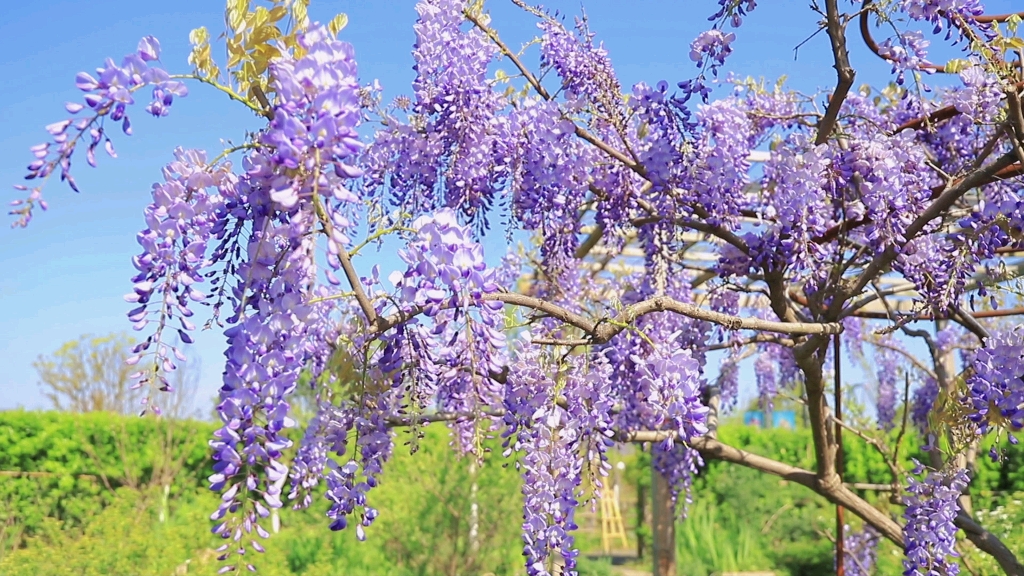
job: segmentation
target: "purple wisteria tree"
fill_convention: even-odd
[[[616,442],[647,442],[675,498],[683,501],[701,460],[721,459],[798,482],[859,517],[871,529],[852,546],[869,556],[878,534],[906,548],[906,574],[954,574],[958,529],[1010,574],[1024,574],[1012,552],[972,519],[965,489],[974,451],[984,434],[1012,435],[1024,426],[1024,332],[998,320],[1017,310],[992,310],[993,285],[1007,287],[1024,232],[1024,127],[1019,16],[986,16],[978,0],[812,1],[833,53],[838,82],[828,94],[805,95],[723,75],[741,21],[754,16],[755,0],[725,0],[689,48],[696,74],[675,84],[621,86],[608,55],[586,25],[513,0],[538,26],[537,55],[505,44],[481,1],[423,0],[418,3],[412,94],[385,99],[379,85],[359,83],[354,47],[338,39],[344,16],[322,25],[308,21],[308,0],[271,0],[262,6],[228,0],[225,71],[216,66],[208,31],[193,31],[192,73],[171,75],[158,66],[159,42],[148,37],[124,60],[76,78],[85,102],[66,105],[71,118],[46,126],[52,141],[33,147],[26,198],[15,202],[16,225],[26,225],[42,201],[42,183],[56,173],[72,187],[71,160],[83,149],[90,165],[100,144],[112,155],[111,122],[130,135],[128,110],[141,90],[152,90],[149,113],[163,117],[190,80],[223,92],[266,120],[265,128],[225,151],[176,150],[145,211],[129,318],[148,337],[134,349],[138,385],[150,388],[146,409],[158,412],[167,376],[191,339],[197,302],[229,338],[210,482],[224,502],[213,515],[226,572],[253,566],[246,550],[262,551],[263,519],[286,502],[305,508],[321,493],[331,502],[328,525],[364,536],[377,516],[372,491],[395,446],[396,429],[446,421],[456,450],[481,459],[483,439],[497,435],[524,478],[523,552],[529,574],[575,573],[574,514],[607,469],[606,450]],[[805,403],[818,466],[805,471],[717,441],[718,414],[736,401],[740,363],[752,356],[762,403],[784,393]],[[876,508],[841,479],[840,430],[870,438],[890,464],[902,518]],[[876,361],[878,431],[856,429],[830,403],[844,353]],[[855,90],[846,37],[856,31],[891,69],[894,83],[877,91]],[[351,257],[388,236],[400,237],[402,269],[359,276]],[[293,425],[288,400],[306,371],[320,404],[297,446],[282,433]],[[900,467],[899,450],[909,424],[930,438],[930,460],[911,472]],[[532,252],[485,257],[479,239],[486,233],[533,238]],[[961,57],[941,65],[929,62],[923,25],[958,48]],[[872,36],[880,21],[895,34],[878,44]],[[725,97],[710,99],[715,83],[735,84]],[[934,73],[948,76],[947,88],[926,88]],[[923,360],[910,352],[916,338],[930,353]]]

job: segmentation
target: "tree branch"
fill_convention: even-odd
[[[968,539],[982,551],[993,557],[1008,576],[1024,576],[1024,566],[1017,559],[1012,551],[998,538],[986,530],[961,510],[955,519],[956,526],[964,531]]]
[[[824,497],[832,503],[841,505],[877,528],[887,538],[899,546],[903,546],[902,529],[900,525],[857,495],[841,483],[829,484],[819,481],[813,472],[799,468],[739,449],[707,437],[691,439],[688,445],[700,452],[705,459],[714,459],[741,465],[756,470],[767,473],[801,484]],[[619,435],[617,439],[628,442],[658,442],[676,438],[675,433],[664,431],[638,431]]]
[[[824,115],[819,123],[815,142],[816,146],[825,143],[835,127],[842,104],[853,84],[855,72],[850,63],[846,46],[845,25],[841,20],[842,15],[838,8],[838,0],[826,0],[826,27],[832,49],[834,60],[834,67],[837,73],[837,85],[830,99]]]
[[[1003,169],[1013,165],[1016,159],[1016,154],[1012,152],[1003,155],[990,164],[969,174],[963,178],[953,183],[932,202],[907,228],[904,235],[908,242],[913,239],[933,220],[941,215],[953,205],[956,201],[970,190],[991,181],[990,179]],[[896,247],[891,246],[874,258],[847,290],[847,296],[858,294],[885,268],[893,262],[899,253]],[[844,301],[848,298],[836,298],[835,301]]]
[[[817,334],[828,335],[842,332],[842,325],[838,323],[816,323],[782,322],[745,317],[739,317],[704,309],[691,304],[680,302],[668,296],[657,296],[627,307],[615,317],[593,321],[548,301],[533,297],[515,293],[498,292],[482,296],[484,300],[492,300],[525,307],[546,313],[566,323],[581,329],[591,337],[591,343],[598,344],[607,342],[637,319],[647,314],[664,311],[677,313],[692,318],[717,324],[731,330],[754,330],[787,334]]]
[[[578,328],[588,335],[586,344],[601,344],[606,343],[640,317],[655,312],[672,312],[692,318],[717,324],[731,330],[752,330],[785,334],[826,335],[841,333],[844,329],[840,323],[820,323],[780,322],[747,317],[739,317],[704,309],[698,306],[681,302],[667,296],[657,296],[627,307],[613,318],[603,318],[595,321],[552,302],[523,294],[507,292],[496,292],[482,295],[482,301],[497,301],[538,311]],[[415,307],[411,310],[396,312],[387,316],[379,316],[370,326],[371,333],[379,334],[422,313],[422,307]],[[583,345],[584,341],[570,340],[553,340],[549,343],[572,345]]]

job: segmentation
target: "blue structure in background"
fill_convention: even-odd
[[[790,410],[781,410],[771,412],[771,421],[770,425],[766,425],[766,420],[765,413],[760,410],[751,410],[744,413],[744,424],[754,426],[765,428],[771,428],[796,429],[796,416],[794,411]]]

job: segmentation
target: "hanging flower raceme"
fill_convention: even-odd
[[[249,232],[233,270],[235,282],[227,296],[233,309],[226,334],[228,342],[224,380],[217,409],[223,424],[211,442],[216,462],[210,488],[225,493],[213,519],[220,521],[212,531],[228,540],[252,539],[251,533],[265,534],[258,521],[280,505],[288,470],[281,453],[292,444],[282,432],[293,425],[288,398],[296,386],[301,371],[308,366],[323,368],[323,358],[330,355],[328,307],[313,302],[323,291],[317,287],[316,226],[329,230],[329,264],[338,269],[337,247],[349,244],[345,233],[353,223],[346,216],[346,206],[359,200],[347,187],[347,181],[360,173],[347,162],[361,149],[355,130],[359,117],[358,83],[350,45],[335,40],[326,28],[315,24],[297,38],[306,55],[298,59],[285,56],[270,63],[277,98],[269,127],[259,137],[259,146],[244,159],[245,176],[236,187],[240,201],[224,217],[243,221]],[[349,466],[331,472],[328,480],[344,485]],[[360,440],[366,445],[378,443],[379,436],[368,432]],[[381,427],[378,421],[358,422],[356,428]],[[325,463],[309,456],[304,460],[322,468]],[[237,550],[239,563],[247,547],[240,543]],[[220,559],[227,560],[232,554],[226,550]],[[238,564],[227,564],[224,569],[235,569]],[[255,539],[251,547],[261,549]]]
[[[385,335],[385,357],[391,359],[383,370],[392,374],[396,384],[406,382],[410,396],[421,399],[415,409],[424,411],[432,401],[441,410],[458,413],[475,414],[499,408],[503,392],[497,379],[506,366],[503,303],[484,298],[498,291],[494,269],[487,268],[481,246],[472,237],[470,228],[458,225],[455,211],[445,208],[430,216],[420,217],[411,224],[418,233],[398,255],[409,266],[404,273],[394,272],[390,277],[399,293],[397,300],[406,314],[421,310],[425,313]],[[464,451],[476,450],[476,419],[466,419],[453,424],[457,432],[456,444]]]
[[[611,392],[620,409],[614,416],[615,427],[621,434],[639,430],[659,430],[673,433],[654,447],[654,466],[669,482],[673,503],[678,504],[678,495],[685,494],[683,505],[677,509],[682,513],[690,500],[689,489],[697,466],[702,464],[698,455],[683,443],[707,433],[706,423],[708,408],[702,404],[704,354],[701,349],[708,339],[711,329],[707,323],[669,312],[660,312],[646,315],[638,320],[634,329],[619,334],[601,349],[600,353],[610,364]],[[647,250],[647,278],[638,289],[628,292],[623,297],[623,304],[630,305],[660,292],[684,302],[693,301],[693,295],[688,274],[659,274],[658,269],[662,264],[658,251],[657,233],[644,236]],[[661,291],[656,288],[657,280],[648,279],[659,276],[665,280]]]
[[[896,38],[888,38],[879,45],[878,49],[879,55],[893,63],[892,71],[896,76],[896,82],[901,85],[905,82],[904,75],[906,71],[916,72],[921,70],[924,65],[930,64],[927,60],[927,49],[930,44],[920,31],[909,31],[904,33],[897,34]],[[931,68],[925,68],[926,71],[931,72]]]
[[[134,94],[146,86],[153,87],[152,100],[146,110],[155,116],[166,116],[175,96],[183,97],[187,95],[187,89],[183,83],[170,77],[166,71],[149,63],[159,59],[160,45],[156,38],[148,35],[140,41],[136,52],[125,56],[119,65],[108,58],[103,67],[96,68],[96,77],[82,71],[76,77],[76,86],[85,93],[84,104],[69,101],[65,106],[67,112],[74,115],[85,112],[78,119],[70,118],[47,125],[46,129],[53,141],[32,146],[30,150],[35,158],[28,166],[27,180],[46,180],[50,175],[59,171],[61,180],[66,182],[75,192],[80,191],[70,171],[72,158],[79,145],[87,141],[86,160],[90,166],[96,167],[95,151],[101,145],[112,158],[117,156],[105,124],[106,119],[119,124],[126,135],[131,135],[131,125],[127,112],[128,106],[135,103]],[[48,207],[42,197],[42,183],[30,190],[30,195],[25,199],[11,202],[16,208],[9,213],[18,216],[13,226],[27,226],[32,216],[32,211],[37,205],[44,210]],[[16,189],[28,190],[28,186],[20,185]]]
[[[563,89],[572,107],[590,107],[591,111],[607,119],[613,119],[621,115],[621,87],[607,52],[602,44],[594,45],[594,34],[589,29],[584,19],[576,19],[575,35],[555,19],[546,18],[537,24],[543,33],[540,39],[541,47],[541,67],[552,67],[561,79]]]
[[[316,278],[314,216],[309,206],[297,206],[289,212],[279,212],[269,184],[249,170],[249,177],[241,183],[250,210],[251,228],[244,260],[237,269],[238,279],[233,291],[234,315],[228,319],[233,325],[225,331],[228,341],[227,358],[217,411],[223,423],[211,443],[216,463],[210,481],[212,490],[223,491],[223,502],[212,518],[220,521],[213,531],[225,539],[249,538],[269,509],[279,507],[289,468],[282,462],[283,451],[292,444],[282,432],[293,425],[287,396],[294,391],[301,371],[314,356],[328,354],[326,342],[310,340],[310,332],[320,323],[328,321],[320,308],[309,304]],[[252,168],[260,163],[246,162]],[[237,552],[244,555],[244,544]]]
[[[899,343],[893,338],[887,335],[880,338],[875,351],[875,363],[878,368],[876,372],[878,384],[876,399],[877,420],[879,428],[887,431],[892,429],[894,425],[897,397],[897,379],[900,373],[899,360],[899,353],[891,347],[899,347]]]
[[[421,216],[410,225],[416,232],[399,256],[408,264],[407,270],[389,275],[397,294],[379,293],[376,268],[364,287],[377,303],[376,312],[383,316],[400,312],[411,317],[378,337],[361,332],[363,324],[352,322],[337,341],[348,349],[353,373],[360,375],[359,394],[321,399],[318,412],[303,438],[292,472],[290,497],[302,508],[313,502],[311,492],[323,479],[331,506],[327,514],[335,531],[348,527],[355,517],[357,538],[363,539],[377,515],[368,498],[395,446],[390,426],[394,420],[415,425],[419,416],[435,409],[464,416],[452,423],[456,445],[465,452],[475,451],[480,445],[476,424],[502,406],[503,388],[497,380],[506,365],[503,304],[484,298],[498,290],[494,270],[486,267],[481,246],[473,240],[469,228],[457,224],[455,212],[446,208],[430,216]]]
[[[261,134],[260,142],[272,151],[268,156],[273,176],[270,180],[271,198],[286,210],[293,208],[300,198],[308,198],[315,192],[343,203],[358,203],[358,197],[350,191],[348,179],[361,175],[361,171],[353,165],[352,160],[362,149],[356,129],[360,119],[360,90],[352,45],[335,39],[325,26],[314,26],[298,36],[297,41],[306,54],[299,58],[282,57],[271,62],[270,71],[277,97],[269,127]],[[342,235],[348,226],[337,226]]]
[[[833,207],[832,186],[827,174],[831,162],[826,153],[826,146],[816,146],[803,134],[796,133],[779,143],[764,166],[764,174],[761,184],[763,189],[771,191],[772,199],[764,208],[767,229],[760,244],[771,249],[753,254],[756,264],[776,269],[783,265],[792,277],[801,280],[809,276],[818,279],[827,272],[819,263],[828,260],[833,249],[830,244],[815,242],[816,238],[825,233],[836,221]]]
[[[845,529],[844,546],[846,552],[844,558],[845,575],[850,576],[870,576],[875,573],[875,567],[881,535],[878,531],[869,525],[865,525],[860,531],[852,531],[848,525]]]
[[[133,278],[134,290],[124,298],[138,305],[127,314],[135,330],[143,330],[152,325],[156,326],[155,332],[133,348],[128,364],[147,366],[142,357],[152,354],[152,367],[135,372],[136,386],[148,384],[163,391],[171,391],[164,374],[176,368],[172,356],[181,361],[185,358],[177,346],[167,338],[167,332],[175,333],[182,344],[190,344],[195,326],[190,319],[193,315],[192,302],[206,302],[207,295],[196,287],[204,281],[204,274],[215,261],[207,257],[209,244],[217,233],[223,214],[225,199],[234,196],[238,178],[231,171],[230,162],[210,166],[203,151],[178,149],[174,152],[177,159],[164,168],[164,182],[153,184],[153,201],[145,210],[147,227],[136,236],[143,251],[132,260],[139,273]],[[145,400],[159,413],[158,399],[151,396]]]
[[[914,393],[911,400],[910,415],[911,421],[922,435],[927,435],[931,430],[929,419],[939,395],[939,387],[937,381],[933,378],[927,377],[921,385]]]
[[[546,269],[553,272],[561,270],[569,263],[578,244],[578,235],[581,224],[576,216],[587,198],[590,175],[586,169],[591,151],[575,136],[573,123],[564,117],[558,105],[554,102],[531,98],[524,101],[509,117],[511,137],[507,144],[507,155],[515,160],[510,176],[513,188],[512,206],[515,215],[525,230],[537,231],[542,238],[541,255]]]
[[[977,351],[971,365],[973,369],[967,380],[969,392],[964,400],[971,410],[970,419],[978,425],[983,434],[992,429],[1005,429],[1009,432],[1016,432],[1024,428],[1024,357],[1024,326],[1018,325],[1014,329],[998,331],[985,341],[985,346]]]
[[[524,514],[523,533],[527,572],[531,576],[547,576],[553,573],[553,554],[559,554],[564,562],[563,574],[574,574],[578,554],[572,533],[577,527],[574,516],[582,495],[581,486],[584,468],[597,465],[598,475],[591,479],[596,480],[608,470],[604,451],[610,443],[612,398],[610,394],[608,362],[599,357],[589,362],[582,356],[566,357],[563,363],[546,357],[540,347],[529,343],[531,337],[528,332],[517,345],[515,357],[508,374],[504,400],[506,429],[502,432],[506,457],[515,452],[521,453],[518,464],[523,476]]]
[[[479,29],[463,30],[466,0],[421,0],[416,6],[419,17],[415,25],[416,41],[413,53],[417,75],[413,83],[415,96],[407,124],[389,116],[387,128],[378,132],[364,159],[368,174],[363,184],[367,194],[377,196],[409,212],[419,214],[447,206],[457,209],[482,227],[486,227],[485,213],[493,204],[506,176],[508,159],[498,153],[501,141],[507,135],[506,118],[497,113],[506,106],[504,98],[493,89],[488,79],[488,67],[497,55],[497,49]]]
[[[372,346],[372,337],[362,331],[364,325],[359,322],[348,322],[330,341],[339,343],[335,354],[341,353],[347,376],[337,373],[322,373],[332,386],[323,386],[318,394],[317,413],[308,425],[291,468],[289,499],[295,501],[294,509],[308,508],[313,500],[313,490],[323,482],[325,486],[324,498],[331,503],[327,513],[330,530],[342,530],[354,523],[357,540],[365,540],[367,530],[378,516],[378,511],[371,505],[370,492],[377,484],[384,466],[392,453],[394,444],[389,422],[401,413],[404,405],[402,391],[384,370],[386,353]],[[349,313],[358,313],[354,305]]]
[[[928,576],[936,574],[947,574],[954,575],[959,573],[959,565],[952,559],[959,556],[955,549],[957,528],[954,521],[959,511],[958,499],[970,481],[963,469],[949,472],[928,471],[923,480],[911,477],[907,489],[908,495],[904,498],[906,507],[904,514],[906,522],[903,531],[906,558],[903,562],[906,576]],[[914,475],[925,473],[925,468],[915,461]]]

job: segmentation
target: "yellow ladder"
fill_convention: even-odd
[[[620,540],[622,548],[629,548],[619,503],[619,487],[616,483],[611,491],[603,491],[600,499],[601,505],[602,546],[605,556],[610,554],[612,541],[616,538]]]

